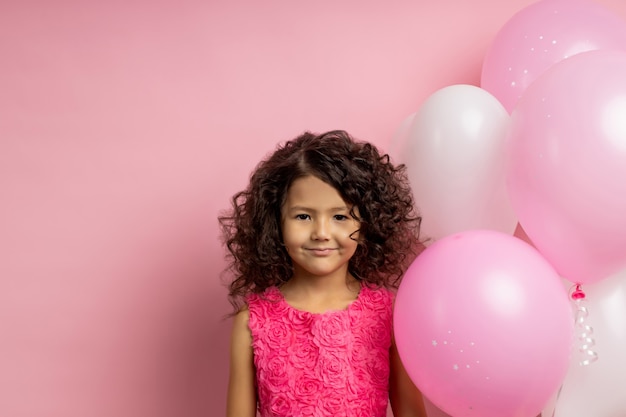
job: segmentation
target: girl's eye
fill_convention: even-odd
[[[344,215],[338,214],[334,216],[335,220],[342,221],[344,221],[348,219],[348,217]]]
[[[310,219],[310,216],[307,214],[298,214],[294,217],[298,220],[306,220]]]

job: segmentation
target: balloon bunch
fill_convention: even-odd
[[[395,314],[395,329],[399,352],[411,378],[434,404],[453,416],[537,416],[554,397],[554,415],[567,408],[567,417],[626,415],[626,398],[619,392],[596,406],[598,392],[587,387],[596,384],[611,392],[617,374],[626,375],[624,363],[611,355],[609,346],[626,344],[626,311],[616,316],[601,313],[606,308],[626,310],[626,169],[626,22],[599,5],[586,0],[541,0],[518,12],[500,29],[484,59],[480,86],[452,85],[435,92],[403,123],[392,143],[393,156],[405,164],[423,221],[423,231],[431,242],[408,270],[398,292]],[[614,290],[595,291],[595,286],[612,281]],[[563,282],[574,283],[576,290],[569,296]],[[523,231],[527,243],[513,236],[515,229]],[[592,371],[580,372],[581,363]]]

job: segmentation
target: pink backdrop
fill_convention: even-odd
[[[0,415],[16,417],[174,417],[223,416],[226,390],[229,322],[221,317],[230,310],[219,276],[224,264],[216,217],[228,204],[229,197],[243,186],[251,169],[276,143],[308,129],[316,131],[341,128],[386,148],[397,127],[427,96],[441,87],[459,83],[478,84],[482,60],[492,37],[509,18],[532,0],[401,0],[385,3],[367,0],[277,1],[169,1],[49,2],[43,1],[1,2],[0,21]],[[626,17],[624,0],[601,0],[601,4]]]

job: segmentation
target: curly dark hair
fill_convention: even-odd
[[[404,165],[393,166],[387,154],[382,155],[372,143],[356,141],[345,131],[337,130],[321,134],[305,133],[277,148],[273,154],[259,164],[251,176],[249,186],[232,197],[232,210],[218,217],[224,242],[229,252],[230,263],[227,271],[233,272],[234,278],[229,284],[229,301],[237,310],[248,293],[259,293],[271,286],[279,285],[289,280],[293,272],[292,262],[282,242],[281,225],[281,209],[290,185],[298,178],[314,176],[335,188],[346,203],[358,209],[360,225],[357,250],[349,262],[348,270],[359,280],[376,286],[397,287],[406,268],[422,247],[419,238],[419,227],[421,219],[415,209]]]

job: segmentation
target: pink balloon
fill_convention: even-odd
[[[424,396],[423,398],[424,406],[426,413],[427,417],[452,417],[434,405],[428,398]]]
[[[539,414],[564,379],[569,363],[569,355],[573,334],[573,318],[568,296],[555,270],[534,248],[515,237],[497,231],[475,230],[448,236],[428,247],[409,268],[398,291],[394,314],[394,332],[400,356],[409,375],[426,397],[442,410],[456,417],[470,416],[491,417],[533,417]]]
[[[543,0],[530,5],[517,13],[502,27],[495,37],[484,59],[481,80],[481,86],[498,98],[507,110],[511,112],[515,104],[533,80],[555,63],[581,52],[600,49],[626,49],[626,22],[599,4],[583,0]]]
[[[572,282],[589,283],[598,281],[626,266],[626,53],[619,51],[591,51],[574,56],[556,64],[533,83],[523,95],[513,113],[510,136],[511,154],[508,177],[509,196],[520,223],[535,246],[552,264],[562,276]]]

